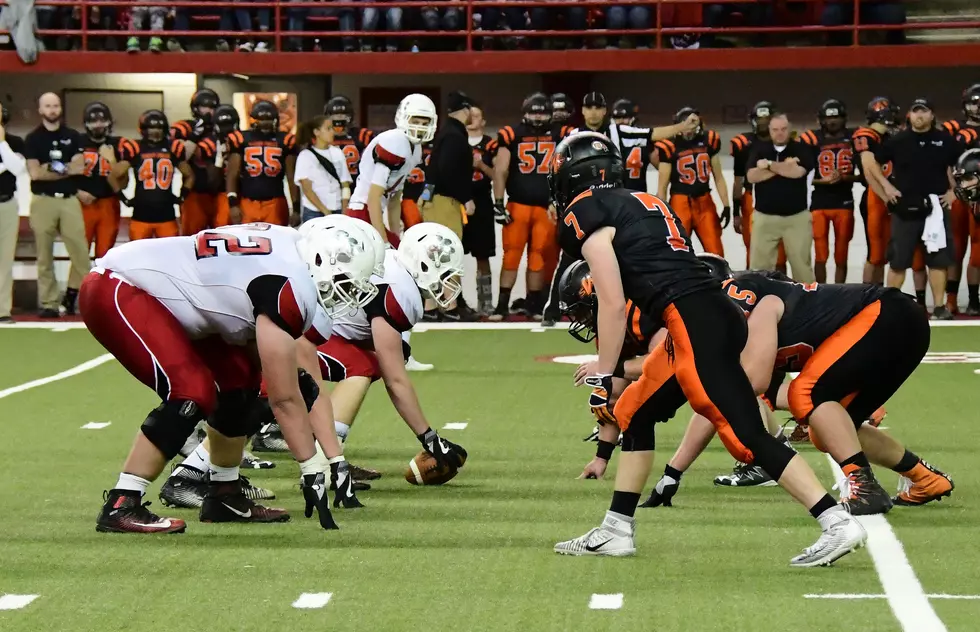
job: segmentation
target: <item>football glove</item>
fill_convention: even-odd
[[[188,135],[188,139],[192,142],[196,144],[200,143],[203,138],[208,135],[209,127],[209,122],[204,116],[193,121],[192,127]]]
[[[300,391],[302,395],[308,411],[310,412],[319,395],[320,390],[315,378],[302,368],[298,369],[298,379]]]
[[[438,436],[437,433],[430,428],[428,431],[418,437],[424,449],[441,465],[447,465],[458,469],[463,466],[468,456],[466,451],[460,446],[444,439]]]
[[[680,481],[665,474],[657,483],[649,498],[639,506],[646,508],[657,507],[662,505],[665,507],[672,507],[672,499],[679,489]]]
[[[345,461],[341,461],[331,464],[331,485],[335,490],[335,494],[333,504],[335,509],[341,506],[348,509],[353,508],[363,507],[363,505],[357,498],[354,493],[353,486],[353,479],[349,472],[349,464]]]
[[[309,474],[301,476],[301,489],[306,503],[304,513],[306,518],[312,517],[314,509],[317,511],[321,527],[326,530],[340,529],[331,515],[327,494],[328,486],[325,474],[321,472],[314,474]]]
[[[724,229],[728,227],[730,223],[731,219],[731,207],[725,206],[722,211],[720,218],[721,228]]]
[[[601,375],[590,375],[585,378],[584,384],[593,388],[589,398],[589,407],[600,425],[617,422],[609,405],[609,401],[612,390],[612,374],[603,374]]]
[[[504,225],[509,225],[513,220],[502,200],[497,200],[494,205],[494,217],[497,224]]]

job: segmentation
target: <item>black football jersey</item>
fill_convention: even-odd
[[[659,141],[655,145],[659,161],[671,165],[670,184],[670,193],[694,197],[710,194],[710,185],[712,174],[711,159],[720,152],[720,137],[712,130],[707,130],[689,140],[680,136],[670,139]]]
[[[680,221],[668,204],[652,194],[617,188],[589,190],[579,195],[567,208],[559,226],[560,245],[567,256],[575,260],[582,259],[582,245],[589,236],[605,226],[616,228],[613,244],[619,264],[626,298],[632,300],[642,312],[658,321],[665,308],[680,297],[710,288],[717,288],[717,281],[712,278],[707,267],[698,261]]]
[[[759,140],[758,135],[753,132],[747,132],[733,137],[730,144],[730,153],[733,159],[733,171],[734,177],[743,177],[743,191],[751,193],[753,189],[752,185],[745,178],[747,171],[749,168],[748,161],[752,144]]]
[[[490,202],[492,197],[492,178],[474,167],[472,179],[472,191],[474,202],[484,204]],[[488,135],[484,135],[478,144],[471,146],[475,159],[478,155],[485,166],[493,168],[493,160],[496,154],[497,144],[497,140]]]
[[[243,131],[236,130],[228,136],[229,152],[242,155],[242,164],[239,176],[239,193],[242,198],[260,201],[272,200],[285,197],[283,184],[286,174],[286,159],[296,154],[295,136],[290,133],[278,132],[266,134],[253,130]]]
[[[111,164],[99,154],[102,145],[108,145],[112,148],[117,161],[121,160],[125,140],[120,137],[110,136],[99,142],[94,141],[84,134],[82,140],[82,150],[84,158],[84,172],[78,179],[78,189],[93,195],[97,199],[101,199],[116,196],[108,182],[108,177],[112,168]]]
[[[133,221],[152,222],[172,221],[175,217],[174,205],[178,199],[173,190],[173,178],[179,170],[179,165],[186,161],[184,141],[167,139],[159,143],[152,143],[144,139],[136,141],[123,141],[121,151],[121,160],[129,163],[136,177],[136,183],[133,201]]]
[[[835,169],[843,179],[853,175],[855,171],[852,143],[853,130],[844,130],[839,138],[830,138],[821,130],[808,130],[801,135],[800,140],[813,149],[816,177],[828,178]],[[832,185],[812,184],[811,210],[824,210],[853,209],[854,204],[853,191],[853,180],[844,179]]]
[[[835,284],[825,285],[814,283],[804,284],[772,277],[773,273],[755,272],[744,272],[723,284],[730,298],[736,302],[746,313],[750,313],[765,296],[774,295],[784,302],[784,312],[778,326],[778,350],[774,371],[800,371],[816,349],[868,305],[881,298],[888,290],[872,284]]]
[[[545,208],[550,204],[550,191],[547,178],[556,146],[560,140],[550,128],[535,129],[521,123],[515,127],[507,126],[499,130],[497,139],[498,147],[508,149],[510,153],[510,161],[506,189],[509,201],[520,204]]]

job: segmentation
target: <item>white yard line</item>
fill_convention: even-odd
[[[442,429],[447,430],[464,430],[469,424],[465,422],[451,422],[445,424]]]
[[[24,608],[40,596],[38,595],[27,595],[5,594],[0,596],[0,610],[15,610]]]
[[[947,629],[934,610],[906,555],[903,547],[892,528],[883,515],[858,517],[858,519],[868,532],[867,548],[871,556],[884,591],[884,597],[905,632],[947,632]],[[846,478],[840,468],[828,453],[827,458],[839,486]]]
[[[111,425],[111,422],[89,422],[81,427],[81,429],[96,430],[100,430],[105,428]]]
[[[76,366],[72,368],[50,376],[30,381],[20,385],[0,390],[0,399],[41,386],[71,377],[97,367],[113,359],[112,354],[104,354]]]
[[[617,610],[622,608],[623,604],[623,593],[616,594],[592,594],[590,600],[588,607],[594,610]]]
[[[333,593],[302,593],[292,604],[293,608],[304,609],[314,609],[323,608],[331,599]]]
[[[886,599],[888,595],[882,594],[861,594],[839,593],[831,593],[829,594],[804,594],[803,597],[807,599],[855,600],[878,599]],[[939,594],[926,594],[927,599],[952,600],[980,600],[980,595],[961,595]]]

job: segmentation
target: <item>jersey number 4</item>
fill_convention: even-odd
[[[527,175],[534,173],[547,175],[549,171],[550,165],[555,148],[555,143],[552,141],[539,141],[535,142],[522,142],[518,144],[517,151],[517,155],[520,161],[518,166],[521,174]]]
[[[162,190],[167,190],[171,188],[174,172],[174,166],[171,160],[166,158],[145,158],[142,162],[137,172],[137,176],[144,190],[148,191],[157,189]]]
[[[279,147],[257,146],[249,146],[244,149],[243,157],[249,176],[256,177],[263,175],[270,177],[276,177],[281,173],[282,167],[281,158],[283,150]]]
[[[267,255],[272,253],[272,243],[270,239],[265,237],[240,237],[229,233],[213,232],[202,232],[197,235],[195,245],[197,259],[210,258],[220,255],[219,244],[224,244],[224,250],[226,254],[239,256],[250,255]]]

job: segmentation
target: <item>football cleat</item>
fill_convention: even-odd
[[[809,443],[810,441],[808,425],[799,423],[797,422],[795,427],[789,438],[789,443]]]
[[[965,315],[973,317],[980,316],[980,304],[976,303],[970,302],[966,308]]]
[[[880,407],[875,411],[871,415],[865,422],[874,427],[879,427],[887,415],[887,412],[884,407]]]
[[[839,485],[841,493],[841,504],[845,506],[851,515],[856,516],[886,514],[894,505],[888,495],[876,479],[870,467],[862,467],[851,472],[843,482]]]
[[[160,501],[166,506],[176,508],[200,508],[207,492],[208,480],[208,473],[186,465],[178,464],[174,468],[170,476],[161,488],[159,495]]]
[[[406,371],[422,372],[429,371],[433,369],[435,365],[431,364],[422,363],[418,361],[411,355],[408,360],[405,364]]]
[[[607,514],[600,527],[592,529],[584,535],[574,539],[557,543],[554,548],[555,552],[563,555],[584,556],[611,556],[615,557],[630,556],[635,555],[635,544],[634,539],[635,523],[632,519],[628,521],[612,517]]]
[[[110,533],[183,533],[186,528],[185,522],[179,519],[161,518],[148,510],[149,502],[141,503],[141,494],[134,491],[113,489],[104,492],[104,504],[97,520],[96,531]]]
[[[331,464],[331,489],[335,489],[335,494],[333,504],[334,509],[342,506],[347,509],[363,507],[364,506],[357,498],[355,494],[354,484],[354,480],[351,475],[349,466],[346,461],[342,461]]]
[[[300,485],[305,501],[305,507],[304,514],[306,518],[312,517],[314,509],[317,511],[320,524],[323,529],[330,530],[340,529],[332,517],[327,496],[328,488],[325,474],[321,473],[302,475]]]
[[[739,487],[767,487],[776,486],[778,483],[771,478],[761,467],[754,465],[748,465],[741,463],[737,463],[731,474],[725,475],[720,475],[714,478],[714,485],[718,486]]]
[[[276,467],[275,463],[271,461],[259,459],[247,451],[244,451],[240,465],[240,468],[245,469],[271,469]]]
[[[379,471],[367,468],[363,468],[350,463],[348,463],[349,472],[351,476],[357,481],[375,480],[379,479],[383,476]]]
[[[252,439],[252,451],[257,452],[288,452],[289,448],[277,423],[266,423]]]
[[[211,482],[201,507],[200,518],[201,522],[211,523],[220,522],[253,522],[257,523],[288,522],[290,517],[286,509],[270,508],[257,504],[245,495],[243,480],[239,478],[238,480],[227,482]]]
[[[900,477],[898,494],[891,500],[897,505],[902,506],[918,506],[950,496],[955,487],[954,483],[948,475],[921,459],[918,464],[911,470],[905,473]]]
[[[204,440],[207,436],[206,431],[203,426],[205,422],[201,422],[195,429],[185,442],[184,446],[179,450],[179,454],[185,458],[191,454]]]
[[[844,509],[834,511],[832,518],[832,524],[825,528],[816,542],[790,561],[790,566],[803,568],[819,566],[828,566],[842,557],[862,547],[867,539],[867,532],[857,519],[849,515]]]

